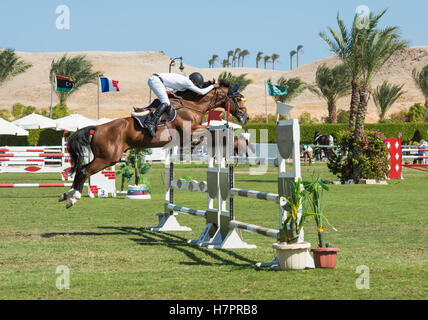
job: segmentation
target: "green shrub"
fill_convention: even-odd
[[[366,130],[364,136],[357,141],[354,134],[352,134],[348,131],[343,131],[337,136],[336,144],[340,148],[340,152],[331,154],[327,165],[331,172],[339,177],[342,182],[352,179],[354,168],[359,168],[363,179],[384,179],[388,173],[389,169],[388,151],[385,144],[386,139],[383,134],[374,130]],[[361,154],[357,160],[355,155],[358,150]]]
[[[345,110],[341,109],[337,114],[337,123],[346,124],[350,123],[349,122],[350,112],[349,110]]]
[[[421,122],[426,120],[428,111],[426,107],[419,103],[416,103],[412,106],[411,106],[407,114],[407,121],[410,122]]]

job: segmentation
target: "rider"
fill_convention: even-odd
[[[152,137],[155,137],[157,128],[156,125],[158,120],[164,112],[168,110],[170,106],[170,100],[169,102],[167,91],[184,91],[188,89],[201,95],[204,95],[208,93],[213,89],[219,86],[216,84],[203,88],[204,82],[203,76],[198,72],[194,72],[188,78],[182,75],[174,73],[167,73],[153,74],[148,80],[148,84],[151,89],[159,99],[161,103],[151,116],[147,120],[145,124]]]

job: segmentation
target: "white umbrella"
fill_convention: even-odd
[[[78,114],[73,114],[56,120],[56,129],[57,131],[62,130],[72,131],[76,131],[79,129],[89,126],[96,126],[98,123],[94,120],[85,117]]]
[[[56,128],[56,124],[55,120],[48,118],[38,114],[33,113],[31,114],[23,117],[19,119],[12,122],[14,124],[22,128],[27,129],[37,129],[52,128]]]
[[[225,120],[220,120],[222,121],[216,120],[211,120],[210,123],[210,127],[221,126],[226,124],[228,122]],[[233,123],[229,121],[229,126],[234,129],[239,129],[243,127],[239,124]],[[202,125],[207,126],[208,124],[208,122],[204,122],[206,123],[202,123]]]
[[[96,121],[98,125],[104,124],[109,122],[113,120],[111,119],[106,118],[102,118]]]
[[[17,126],[12,123],[0,118],[0,135],[13,135],[24,136],[28,136],[29,132]]]

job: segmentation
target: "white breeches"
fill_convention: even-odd
[[[168,97],[167,91],[164,85],[161,80],[157,76],[153,75],[148,79],[148,84],[151,89],[159,99],[161,103],[165,103],[170,104]]]

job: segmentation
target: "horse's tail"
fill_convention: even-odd
[[[92,136],[91,130],[95,131],[96,126],[89,126],[78,130],[71,135],[68,139],[67,146],[68,152],[70,156],[70,161],[71,165],[70,174],[72,174],[78,171],[82,168],[82,163],[86,154],[87,154],[87,149],[90,148],[91,138],[91,134]]]

